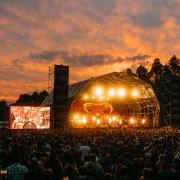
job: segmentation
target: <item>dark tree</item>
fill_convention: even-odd
[[[8,105],[6,101],[5,100],[1,100],[3,101],[0,101],[0,121],[2,122],[7,120],[8,112]]]
[[[174,75],[180,74],[180,61],[174,54],[170,59],[168,64],[169,64],[170,69]]]
[[[38,92],[33,92],[33,94],[31,96],[31,103],[34,104],[39,104],[39,96]]]
[[[18,99],[15,104],[18,105],[40,105],[43,101],[48,95],[48,92],[44,90],[45,91],[43,91],[39,93],[37,92],[33,92],[32,95],[26,94],[24,94],[20,95],[20,97]]]
[[[139,78],[147,82],[151,82],[150,81],[148,73],[148,70],[143,66],[141,65],[137,68],[136,73],[138,77]]]
[[[45,91],[40,92],[39,95],[39,102],[42,103],[43,101],[49,94],[48,92],[44,90]]]
[[[163,70],[161,76],[161,81],[167,80],[168,79],[172,76],[172,72],[169,66],[170,65],[164,65]]]
[[[150,71],[153,76],[153,78],[156,80],[160,78],[158,77],[160,77],[163,70],[163,66],[160,61],[161,60],[157,58],[153,61],[155,62],[153,63]]]
[[[17,106],[18,105],[24,104],[22,105],[26,104],[30,104],[32,101],[31,95],[27,94],[24,94],[20,95],[20,96],[16,102]]]
[[[180,79],[178,75],[177,77],[179,70],[179,61],[176,56],[174,56],[170,59],[168,64],[163,66],[160,62],[160,60],[159,59],[155,59],[150,72],[155,81],[152,85],[153,88],[159,102],[160,106],[160,123],[161,125],[165,125],[170,124],[168,125],[176,126],[178,125],[178,121],[180,117],[179,112],[180,103],[179,99],[180,91],[179,92],[180,84]]]

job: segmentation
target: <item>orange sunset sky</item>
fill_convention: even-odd
[[[0,0],[0,61],[1,65],[0,72],[0,99],[6,99],[10,100],[15,99],[22,93],[30,93],[35,90],[40,90],[47,89],[48,75],[48,67],[54,64],[63,64],[70,65],[70,82],[76,82],[91,77],[115,71],[121,71],[131,67],[134,70],[141,64],[149,68],[155,57],[160,58],[162,63],[166,63],[173,54],[180,56],[180,0]]]

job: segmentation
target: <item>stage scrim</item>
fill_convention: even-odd
[[[24,106],[11,106],[10,109],[10,129],[49,129],[50,127],[50,107],[42,107]]]

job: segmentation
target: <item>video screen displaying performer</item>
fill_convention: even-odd
[[[10,109],[10,129],[49,129],[50,127],[50,107],[42,107],[24,106],[11,106]]]

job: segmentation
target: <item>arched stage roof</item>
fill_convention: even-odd
[[[113,87],[123,87],[127,89],[131,89],[132,90],[133,88],[137,89],[140,93],[138,97],[138,98],[131,99],[133,98],[127,98],[123,101],[122,99],[119,106],[119,108],[122,108],[122,104],[127,107],[131,111],[142,114],[146,113],[152,117],[154,126],[158,124],[159,112],[160,109],[158,101],[152,88],[151,85],[144,81],[136,77],[132,74],[127,74],[129,73],[122,71],[124,72],[114,72],[96,77],[92,78],[72,84],[69,85],[68,95],[71,100],[72,104],[75,102],[79,101],[82,99],[82,95],[90,90],[94,86],[101,85],[108,88]],[[53,101],[53,90],[52,90],[49,96],[43,101],[42,106],[48,105],[52,105]]]
[[[146,83],[145,81],[141,80],[133,75],[129,74],[128,74],[125,72],[115,72],[107,74],[92,78],[69,85],[69,90],[68,94],[69,98],[74,98],[74,99],[82,93],[89,87],[94,84],[103,84],[109,86],[118,86],[118,85],[123,86],[130,87],[128,86],[140,88],[142,91],[140,100],[152,98],[158,105],[158,102],[154,92],[150,84]],[[50,104],[50,105],[54,102],[52,101],[53,97],[53,89],[50,93],[50,95],[43,101],[42,105],[46,105]]]

